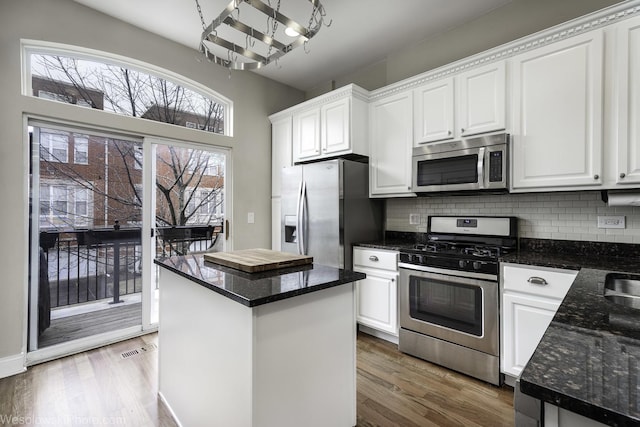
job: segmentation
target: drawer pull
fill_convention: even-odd
[[[543,285],[548,285],[548,283],[544,278],[533,276],[534,277],[530,277],[527,281],[532,284],[536,285],[540,285],[545,286]]]
[[[379,258],[377,256],[373,255],[372,254],[369,258],[369,260],[375,262],[379,261]]]

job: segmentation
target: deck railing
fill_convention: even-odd
[[[41,278],[46,277],[48,281],[50,307],[60,307],[111,298],[111,303],[121,302],[120,296],[141,292],[142,252],[140,228],[124,228],[117,230],[109,228],[82,230],[44,230],[40,232],[40,245],[45,253],[45,265],[41,265]],[[164,227],[156,228],[156,257],[161,258],[174,255],[210,250],[218,240],[223,227],[216,225],[201,226]]]

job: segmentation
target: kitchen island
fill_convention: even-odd
[[[353,282],[365,278],[364,274],[315,264],[258,273],[247,273],[207,262],[202,255],[187,255],[155,261],[160,266],[159,395],[182,426],[284,427],[289,426],[356,426],[356,345],[355,300]]]

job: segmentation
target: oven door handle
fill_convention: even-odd
[[[484,175],[485,148],[486,147],[480,147],[478,151],[477,173],[478,177],[478,187],[481,189],[485,188]]]

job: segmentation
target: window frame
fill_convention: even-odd
[[[99,62],[126,68],[167,80],[173,83],[184,87],[215,101],[224,106],[223,127],[223,132],[218,134],[205,131],[208,134],[233,137],[234,107],[233,102],[228,98],[206,86],[177,73],[164,68],[128,57],[102,51],[70,45],[57,43],[22,39],[21,43],[22,61],[22,94],[31,98],[40,99],[46,102],[62,102],[34,96],[32,85],[31,58],[32,54],[65,56],[83,60]],[[95,110],[108,114],[137,119],[142,117],[132,117],[105,110]],[[170,125],[193,130],[199,133],[204,131],[182,126],[169,124]],[[85,109],[87,108],[74,104],[68,104]]]
[[[74,148],[73,150],[74,164],[85,165],[89,165],[89,136],[84,135],[73,134],[73,144]],[[85,149],[82,151],[85,155],[85,159],[81,162],[78,158],[79,149],[77,148],[82,145]]]

